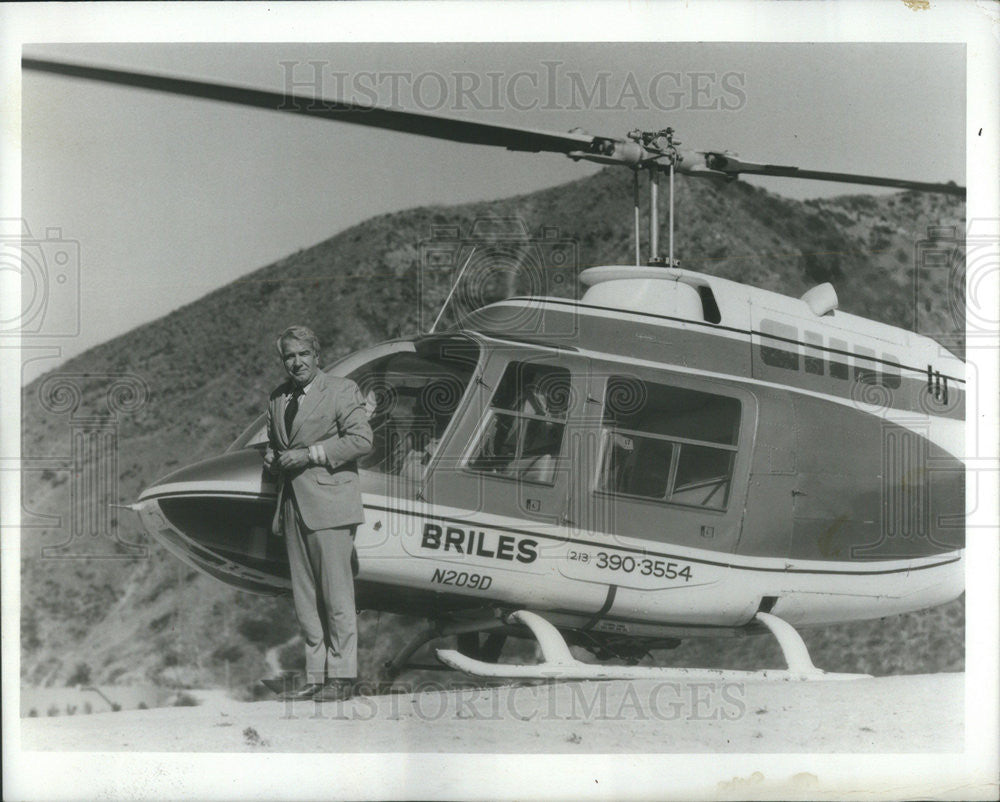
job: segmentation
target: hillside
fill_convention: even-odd
[[[313,326],[324,345],[323,363],[382,339],[418,332],[420,321],[431,321],[448,288],[448,275],[438,272],[421,285],[421,247],[436,226],[458,226],[464,234],[481,218],[518,218],[537,236],[545,225],[576,244],[579,267],[631,260],[631,176],[608,170],[571,184],[492,203],[413,209],[372,219],[244,277],[168,315],[82,354],[59,368],[81,392],[75,418],[107,414],[106,397],[114,375],[131,374],[148,390],[147,400],[118,418],[116,460],[108,481],[117,480],[117,497],[125,504],[164,472],[222,451],[262,409],[268,390],[282,378],[272,345],[273,334],[295,320]],[[147,543],[127,511],[117,523],[118,538],[149,546],[148,558],[107,558],[114,540],[105,533],[82,544],[92,559],[43,558],[41,549],[67,540],[72,480],[68,464],[24,473],[24,508],[30,512],[22,540],[22,679],[30,683],[151,681],[179,685],[228,684],[244,689],[269,670],[265,655],[292,664],[297,658],[294,617],[289,600],[248,597],[185,568],[155,544]],[[898,325],[913,326],[913,253],[929,225],[964,227],[964,204],[952,198],[906,193],[877,197],[859,195],[805,203],[789,200],[739,182],[720,187],[706,181],[678,180],[678,256],[684,266],[797,296],[821,280],[835,283],[844,310]],[[833,670],[862,670],[877,673],[922,673],[963,669],[964,606],[961,602],[896,620],[837,627],[805,633],[818,665]],[[68,457],[71,446],[71,412],[39,397],[47,376],[24,388],[22,453],[26,457]],[[762,665],[777,661],[769,643],[757,639],[733,645],[710,641],[683,645],[668,657],[674,664]],[[935,331],[960,337],[965,322],[952,319],[941,274],[918,285],[922,319]],[[362,633],[363,665],[371,666],[403,636],[408,621],[366,613]],[[95,460],[94,449],[82,451],[79,460]],[[178,265],[178,281],[193,266]],[[43,516],[62,516],[63,528]]]

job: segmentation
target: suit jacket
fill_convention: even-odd
[[[285,431],[284,414],[287,400],[295,385],[290,379],[270,393],[267,414],[267,427],[270,450],[276,454],[289,449],[319,446],[327,456],[328,465],[312,465],[294,472],[283,472],[279,478],[278,503],[272,525],[273,534],[280,534],[280,516],[286,487],[291,484],[303,524],[311,530],[341,527],[363,522],[364,516],[356,460],[371,451],[373,439],[365,411],[364,400],[355,382],[318,371],[308,391],[302,398],[290,432]]]

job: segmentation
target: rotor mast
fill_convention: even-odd
[[[674,218],[674,199],[675,185],[674,178],[677,164],[684,158],[675,146],[682,144],[673,137],[674,130],[668,127],[659,131],[645,132],[634,130],[628,134],[628,138],[639,145],[644,156],[635,166],[634,203],[636,265],[641,263],[639,235],[638,171],[643,168],[650,172],[649,185],[650,208],[649,229],[649,256],[647,264],[651,266],[678,266],[674,256],[675,223]],[[665,171],[669,174],[668,197],[668,254],[666,258],[660,252],[659,212],[660,192],[660,173]]]

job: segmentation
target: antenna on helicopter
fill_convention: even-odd
[[[429,330],[428,334],[434,333],[437,325],[442,318],[474,254],[477,248],[473,247],[467,259],[457,275],[441,308],[435,320]]]

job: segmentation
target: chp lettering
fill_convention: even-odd
[[[421,546],[426,549],[448,551],[454,551],[458,553],[509,561],[517,560],[522,563],[531,563],[537,559],[537,541],[512,535],[498,535],[480,530],[467,530],[452,526],[443,527],[432,523],[424,524]]]

